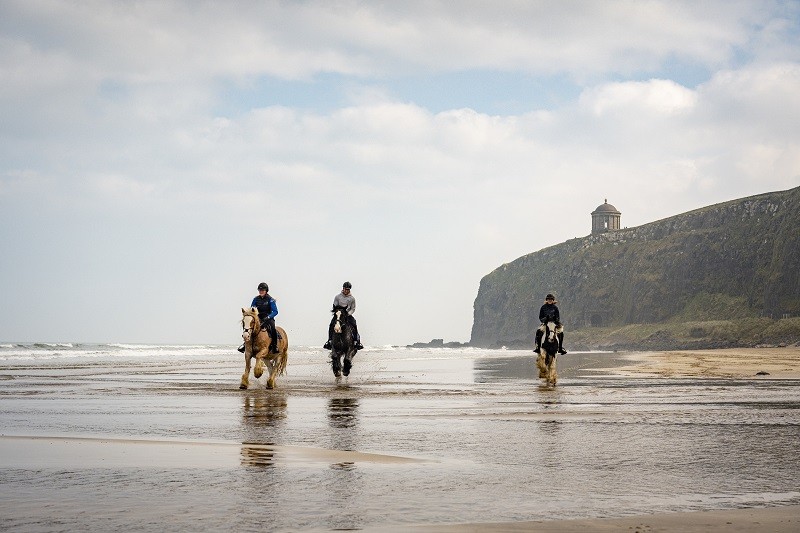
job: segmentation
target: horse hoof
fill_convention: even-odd
[[[244,390],[247,389],[247,385],[241,384],[240,384],[239,388],[240,390]]]

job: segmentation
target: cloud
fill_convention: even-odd
[[[244,2],[234,8],[211,3],[10,2],[0,4],[0,140],[0,236],[12,252],[0,258],[0,289],[9,304],[0,313],[0,339],[37,337],[25,320],[43,286],[58,286],[59,296],[46,311],[54,339],[93,341],[114,327],[113,317],[94,316],[92,310],[118,298],[122,286],[130,320],[116,341],[228,342],[236,311],[250,300],[255,282],[268,280],[281,304],[281,319],[298,342],[314,344],[327,323],[329,302],[345,278],[353,281],[366,342],[410,342],[437,337],[466,341],[478,282],[490,270],[525,253],[590,233],[590,212],[606,198],[623,212],[623,226],[637,225],[723,200],[799,185],[800,68],[791,43],[797,43],[797,16],[793,4],[737,2],[500,3],[462,2],[457,11],[444,2]],[[465,94],[485,92],[493,101],[531,93],[517,111],[499,114],[449,94],[448,78]],[[175,308],[188,309],[189,318],[177,330],[170,321]],[[426,91],[448,104],[439,109],[424,105]],[[310,89],[301,99],[275,89]],[[437,82],[402,91],[430,74]],[[543,104],[536,91],[562,95]],[[469,71],[469,77],[446,78],[454,71]]]

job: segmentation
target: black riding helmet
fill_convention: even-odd
[[[269,292],[269,288],[267,284],[268,283],[262,282],[258,284],[257,290],[263,290]]]
[[[349,281],[345,281],[347,282],[344,282],[342,287],[344,288],[351,289],[352,287],[351,283]]]

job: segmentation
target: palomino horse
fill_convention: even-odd
[[[556,365],[556,359],[559,346],[557,328],[555,323],[551,321],[541,325],[539,329],[544,329],[541,342],[541,346],[537,358],[536,363],[539,370],[539,377],[545,379],[547,384],[551,385],[555,385],[557,380]]]
[[[352,326],[347,319],[346,307],[334,306],[332,310],[334,323],[332,339],[331,360],[333,373],[338,378],[349,375],[352,365],[352,359],[356,353],[355,341],[353,337],[353,330]]]
[[[269,376],[266,385],[268,389],[274,388],[276,376],[285,374],[288,355],[288,338],[286,332],[280,327],[275,327],[278,334],[277,346],[278,354],[269,354],[269,347],[271,339],[267,331],[261,329],[257,308],[250,308],[242,308],[242,319],[243,337],[245,349],[245,369],[241,379],[240,389],[247,389],[251,364],[250,360],[254,357],[256,361],[253,373],[257,380],[262,376],[265,362],[268,368]]]

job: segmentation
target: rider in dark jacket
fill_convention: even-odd
[[[277,335],[274,318],[278,313],[276,300],[268,294],[269,288],[265,282],[261,282],[257,289],[259,294],[252,299],[251,306],[258,310],[259,320],[261,324],[261,329],[267,330],[271,340],[269,347],[269,354],[277,354]],[[239,349],[240,352],[244,352],[244,343]]]
[[[542,324],[552,321],[556,324],[556,330],[559,343],[558,354],[566,354],[567,352],[563,347],[563,326],[560,321],[560,313],[556,303],[557,303],[553,294],[547,294],[545,300],[545,304],[540,307],[539,319]],[[541,345],[541,340],[544,333],[544,329],[541,325],[536,332],[536,352],[539,352]]]

